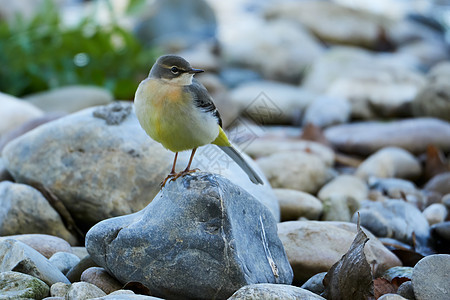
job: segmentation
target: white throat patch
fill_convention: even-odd
[[[193,78],[194,74],[184,73],[182,73],[179,77],[170,79],[162,79],[165,81],[171,84],[181,85],[182,86],[187,85],[191,85],[192,83]]]

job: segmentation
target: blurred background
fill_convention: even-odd
[[[70,85],[97,85],[110,91],[115,99],[132,99],[137,85],[147,74],[156,57],[166,53],[181,53],[195,66],[217,74],[226,88],[232,88],[245,81],[261,78],[301,85],[307,79],[307,88],[322,90],[307,75],[314,63],[321,59],[326,52],[338,46],[349,46],[387,55],[383,59],[389,63],[424,72],[440,61],[448,59],[450,15],[450,1],[404,0],[337,0],[333,1],[239,0],[224,1],[188,0],[155,1],[151,0],[103,0],[91,1],[69,0],[2,0],[0,5],[0,91],[19,97],[50,89]],[[355,51],[348,59],[361,60],[361,51]]]

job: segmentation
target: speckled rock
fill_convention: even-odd
[[[241,300],[264,299],[281,299],[304,300],[322,300],[326,299],[322,297],[302,288],[297,287],[289,285],[275,284],[254,284],[252,285],[248,285],[243,287],[237,291],[228,299],[231,300]]]
[[[299,190],[309,193],[315,193],[324,185],[329,178],[328,169],[324,162],[315,155],[304,152],[285,151],[285,152],[276,153],[269,156],[258,159],[257,163],[263,171],[273,188],[283,188]]]
[[[196,299],[226,298],[244,285],[264,282],[271,283],[290,284],[292,280],[292,271],[276,231],[276,221],[268,209],[243,189],[224,178],[215,174],[197,172],[167,183],[164,188],[146,208],[134,214],[123,216],[102,221],[90,229],[86,237],[86,247],[93,260],[112,274],[122,283],[133,281],[139,282],[151,290],[152,295],[165,298]]]
[[[26,274],[10,271],[5,272],[0,272],[0,299],[41,299],[47,296],[49,292],[49,288],[47,284],[41,280],[35,277]]]
[[[369,156],[363,163],[362,162],[356,171],[356,176],[365,179],[372,177],[380,177],[384,178],[395,177],[407,179],[413,179],[419,177],[422,170],[419,161],[409,152],[403,149],[395,147],[386,147]]]
[[[439,254],[427,256],[420,260],[415,266],[413,271],[412,284],[416,300],[444,300],[449,299],[450,295],[449,275],[450,265],[450,255],[446,254]]]
[[[69,288],[65,297],[67,300],[88,299],[96,298],[101,297],[107,295],[101,289],[92,284],[85,282],[75,282]]]
[[[28,185],[4,181],[0,183],[0,205],[2,208],[0,211],[0,235],[6,235],[29,234],[35,233],[52,235],[57,236],[73,244],[77,242],[76,236],[69,232],[60,216],[39,191]]]
[[[284,221],[290,220],[294,220],[298,219],[302,217],[312,220],[317,220],[322,212],[323,205],[317,198],[307,193],[295,190],[287,189],[274,189],[275,194],[279,202],[280,206],[281,220]]]
[[[305,281],[314,275],[321,272],[325,272],[347,252],[356,234],[356,225],[351,223],[339,222],[313,221],[291,221],[278,223],[278,234],[285,248],[290,263],[293,269],[295,281]],[[365,253],[368,263],[376,259],[375,274],[381,275],[386,270],[394,266],[402,265],[400,260],[386,248],[382,244],[377,238],[365,230],[370,239],[365,248]]]
[[[71,285],[72,284],[69,284],[61,282],[57,282],[50,286],[50,293],[52,297],[65,297]]]

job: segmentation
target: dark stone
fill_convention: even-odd
[[[435,224],[430,228],[431,236],[433,237],[434,245],[435,249],[441,253],[449,253],[450,255],[450,221],[446,221],[448,222],[443,222],[436,224]]]
[[[313,276],[304,283],[301,287],[302,288],[310,291],[318,295],[319,295],[324,292],[325,288],[323,282],[324,277],[326,276],[327,272],[322,272]]]
[[[268,209],[243,189],[222,176],[206,173],[194,173],[169,182],[147,207],[137,213],[105,220],[91,228],[86,237],[86,247],[93,260],[108,271],[124,284],[128,282],[139,282],[148,288],[152,295],[168,299],[226,299],[242,286],[259,283],[269,283],[290,284],[294,276],[281,242],[278,237],[276,221]]]

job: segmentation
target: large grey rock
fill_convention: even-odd
[[[228,300],[236,300],[271,299],[279,299],[302,300],[324,300],[326,299],[305,289],[290,285],[276,284],[265,284],[262,283],[258,284],[254,284],[245,286],[241,288],[232,295]]]
[[[278,223],[278,234],[285,248],[290,263],[293,269],[295,281],[306,281],[314,275],[318,273],[328,271],[348,250],[356,235],[356,225],[351,223],[343,222],[313,221],[291,221]],[[379,276],[386,270],[395,266],[401,265],[401,261],[393,254],[372,234],[367,230],[363,229],[370,239],[364,250],[368,262],[377,261],[374,271],[375,276]]]
[[[0,111],[0,136],[29,120],[42,116],[44,114],[43,111],[33,105],[14,97],[4,93],[0,93],[0,105],[2,109]]]
[[[402,148],[394,147],[386,147],[378,151],[370,156],[359,165],[355,173],[356,176],[364,179],[368,179],[372,177],[379,178],[388,178],[395,177],[407,179],[413,179],[418,178],[421,174],[422,170],[420,162],[410,153]]]
[[[72,284],[68,290],[66,296],[65,294],[65,299],[69,300],[88,299],[98,298],[99,297],[106,296],[106,293],[96,286],[90,283],[84,282],[76,282]]]
[[[444,151],[450,151],[450,123],[441,120],[430,118],[417,118],[386,122],[363,122],[332,126],[326,129],[324,133],[328,141],[338,150],[343,152],[364,155],[368,155],[378,150],[388,146],[394,146],[402,148],[413,153],[422,153],[426,151],[426,146],[432,144]]]
[[[0,257],[2,262],[0,266],[0,272],[13,271],[24,273],[36,277],[40,279],[50,286],[57,282],[70,283],[68,279],[54,266],[43,256],[35,250],[21,242],[10,239],[4,239],[0,241]]]
[[[47,296],[49,292],[49,287],[46,283],[39,279],[35,277],[25,274],[17,272],[7,271],[0,273],[0,299],[41,299]]]
[[[416,264],[413,271],[412,282],[415,298],[417,300],[444,300],[450,298],[450,284],[449,286],[450,278],[449,274],[450,266],[450,255],[446,254],[438,254],[436,255],[431,255],[423,258]]]
[[[46,112],[59,112],[72,113],[89,107],[110,104],[113,100],[113,96],[108,90],[94,86],[89,86],[76,85],[72,86],[67,86],[54,89],[53,90],[40,92],[35,94],[28,95],[24,98],[30,103]]]
[[[36,233],[53,235],[60,237],[73,244],[77,243],[77,238],[66,228],[61,217],[43,196],[40,192],[33,188],[24,184],[14,183],[8,181],[4,181],[0,183],[0,235],[5,236],[5,235],[26,234]]]
[[[397,200],[391,199],[380,202],[365,201],[359,211],[361,225],[368,229],[378,237],[386,237],[393,238],[411,245],[413,245],[413,233],[415,234],[415,238],[417,249],[427,245],[429,237],[429,224],[419,209],[413,205],[402,200]],[[358,215],[354,214],[352,221],[356,224]]]
[[[171,169],[174,154],[147,136],[139,124],[130,104],[118,102],[106,107],[92,108],[81,111],[43,125],[31,131],[8,144],[2,152],[5,165],[16,181],[24,183],[36,182],[44,186],[56,196],[65,206],[79,226],[86,229],[99,221],[107,218],[136,212],[145,207],[150,199],[160,190],[160,184]],[[227,157],[220,149],[213,145],[199,148],[191,166],[207,171],[218,172],[246,189],[270,208],[278,219],[279,208],[273,193],[268,185],[254,185],[236,163]],[[186,167],[190,152],[182,152],[178,159],[178,170]]]
[[[171,299],[225,299],[242,286],[261,282],[291,284],[293,274],[282,245],[276,233],[276,223],[271,213],[258,201],[243,189],[220,176],[202,173],[195,173],[170,182],[165,187],[146,208],[137,213],[102,221],[90,229],[86,237],[86,247],[93,260],[112,274],[123,283],[132,281],[142,283],[156,296]]]

